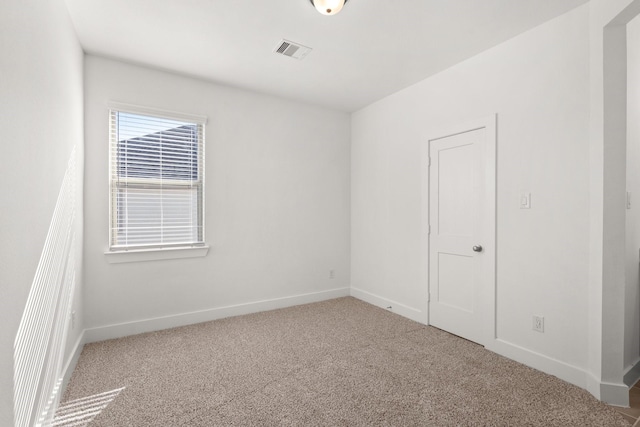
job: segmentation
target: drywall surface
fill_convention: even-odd
[[[627,26],[627,50],[628,54],[627,93],[627,190],[630,194],[630,198],[626,213],[626,283],[625,306],[625,353],[624,364],[626,368],[635,364],[640,356],[640,305],[640,189],[640,17],[636,17]]]
[[[638,11],[640,4],[638,0],[593,0],[589,2],[590,16],[590,63],[589,74],[590,80],[589,185],[590,189],[589,208],[590,223],[589,234],[589,270],[588,369],[594,380],[588,387],[591,392],[603,400],[621,405],[628,404],[628,391],[623,383],[625,350],[625,307],[626,303],[625,264],[625,238],[626,142],[627,131],[626,126],[626,74],[627,68],[626,25]]]
[[[349,288],[350,118],[347,114],[88,55],[85,60],[86,165],[85,182],[85,319],[88,329],[307,294]],[[205,132],[205,218],[206,242],[210,247],[207,257],[113,264],[107,261],[109,216],[108,177],[108,105],[111,101],[209,117]]]
[[[82,52],[67,14],[66,6],[62,0],[37,1],[9,1],[0,3],[0,128],[2,132],[3,154],[0,158],[3,182],[0,191],[2,227],[0,231],[0,310],[2,321],[0,338],[0,425],[7,426],[13,425],[13,351],[16,334],[41,257],[47,250],[46,239],[63,181],[71,156],[75,153],[76,219],[72,231],[76,238],[74,247],[70,248],[69,256],[75,256],[76,288],[74,307],[80,311],[82,220],[82,155],[83,143]],[[79,323],[68,337],[70,342],[76,341],[83,326]],[[57,269],[58,265],[47,265],[44,270]]]
[[[418,310],[426,310],[427,286],[421,256],[422,215],[421,210],[421,146],[440,129],[497,113],[497,321],[496,330],[498,339],[518,349],[579,370],[587,366],[587,298],[589,241],[589,7],[583,6],[353,114],[352,127],[352,287]],[[544,334],[532,330],[533,314],[545,317]],[[531,193],[531,209],[520,210],[520,193]]]

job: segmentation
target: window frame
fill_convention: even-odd
[[[208,248],[206,244],[205,213],[205,134],[207,117],[170,111],[154,108],[109,101],[108,106],[108,155],[109,159],[108,170],[109,213],[108,226],[108,249],[105,253],[111,263],[154,260],[155,259],[170,259],[203,256],[207,254]],[[114,134],[111,119],[113,112],[141,115],[158,118],[188,122],[201,126],[202,138],[200,146],[198,169],[199,180],[196,190],[199,194],[197,201],[199,214],[201,218],[201,231],[198,235],[202,241],[174,243],[164,243],[136,245],[114,245],[114,238],[113,234],[117,229],[116,223],[118,214],[115,198],[117,193],[112,173],[116,165],[112,162],[117,161],[113,155]],[[134,188],[161,188],[157,186],[160,182],[176,189],[182,189],[193,188],[192,181],[176,180],[172,182],[168,180],[138,179],[127,177],[125,185],[130,185]]]

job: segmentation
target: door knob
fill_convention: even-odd
[[[482,252],[483,249],[482,246],[478,245],[479,246],[473,246],[473,251],[478,252]]]

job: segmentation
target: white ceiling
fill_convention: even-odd
[[[451,66],[584,3],[589,0],[349,0],[339,15],[323,16],[314,9],[308,0],[66,0],[81,43],[86,52],[182,73],[220,83],[241,87],[350,112],[356,110]],[[296,60],[272,52],[283,38],[314,48],[304,60]]]

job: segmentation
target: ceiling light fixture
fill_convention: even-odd
[[[330,16],[339,13],[342,9],[344,5],[348,0],[309,0],[312,4],[317,10],[321,14]]]

